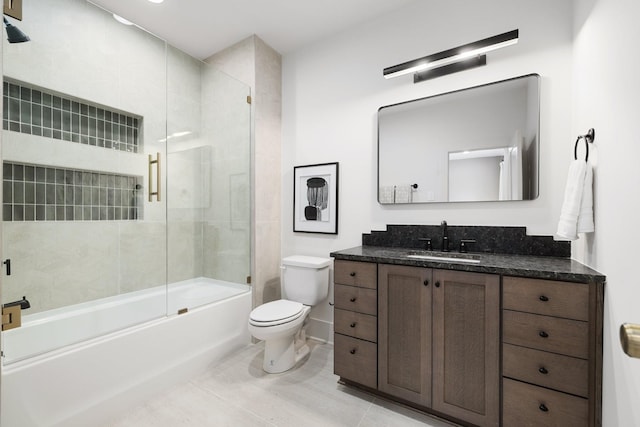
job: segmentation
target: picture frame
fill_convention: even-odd
[[[293,231],[298,232],[332,234],[338,234],[338,200],[339,162],[298,166],[294,166],[293,207]]]

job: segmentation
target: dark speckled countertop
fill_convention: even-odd
[[[604,283],[606,278],[600,273],[572,259],[546,256],[506,255],[502,254],[470,253],[464,255],[476,257],[481,261],[476,264],[454,261],[415,259],[406,257],[409,252],[419,252],[414,249],[372,246],[360,246],[352,248],[333,252],[329,256],[342,260],[369,262],[404,265],[463,271],[499,274],[503,275],[586,283]],[[443,253],[434,251],[434,255],[451,256],[460,256],[455,252]]]

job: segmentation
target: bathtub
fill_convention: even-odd
[[[170,385],[187,380],[224,356],[250,343],[250,336],[246,326],[251,307],[251,294],[249,286],[200,278],[169,285],[167,293],[164,286],[25,316],[21,328],[3,332],[4,364],[2,368],[0,426],[77,426],[98,425],[134,404],[142,401]],[[65,346],[60,348],[61,338]]]

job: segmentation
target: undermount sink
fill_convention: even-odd
[[[406,255],[407,258],[416,259],[429,260],[433,261],[454,262],[469,263],[476,264],[481,262],[478,256],[463,254],[450,254],[428,253],[423,253],[413,252]]]

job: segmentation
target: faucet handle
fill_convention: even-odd
[[[425,247],[425,249],[431,251],[432,249],[432,239],[430,238],[426,238],[422,237],[424,238],[418,238],[419,241],[423,241],[426,242]]]
[[[468,247],[467,249],[468,244],[472,244],[477,242],[476,241],[475,239],[464,239],[460,240],[460,245],[459,252],[462,253],[467,253],[468,251]]]

